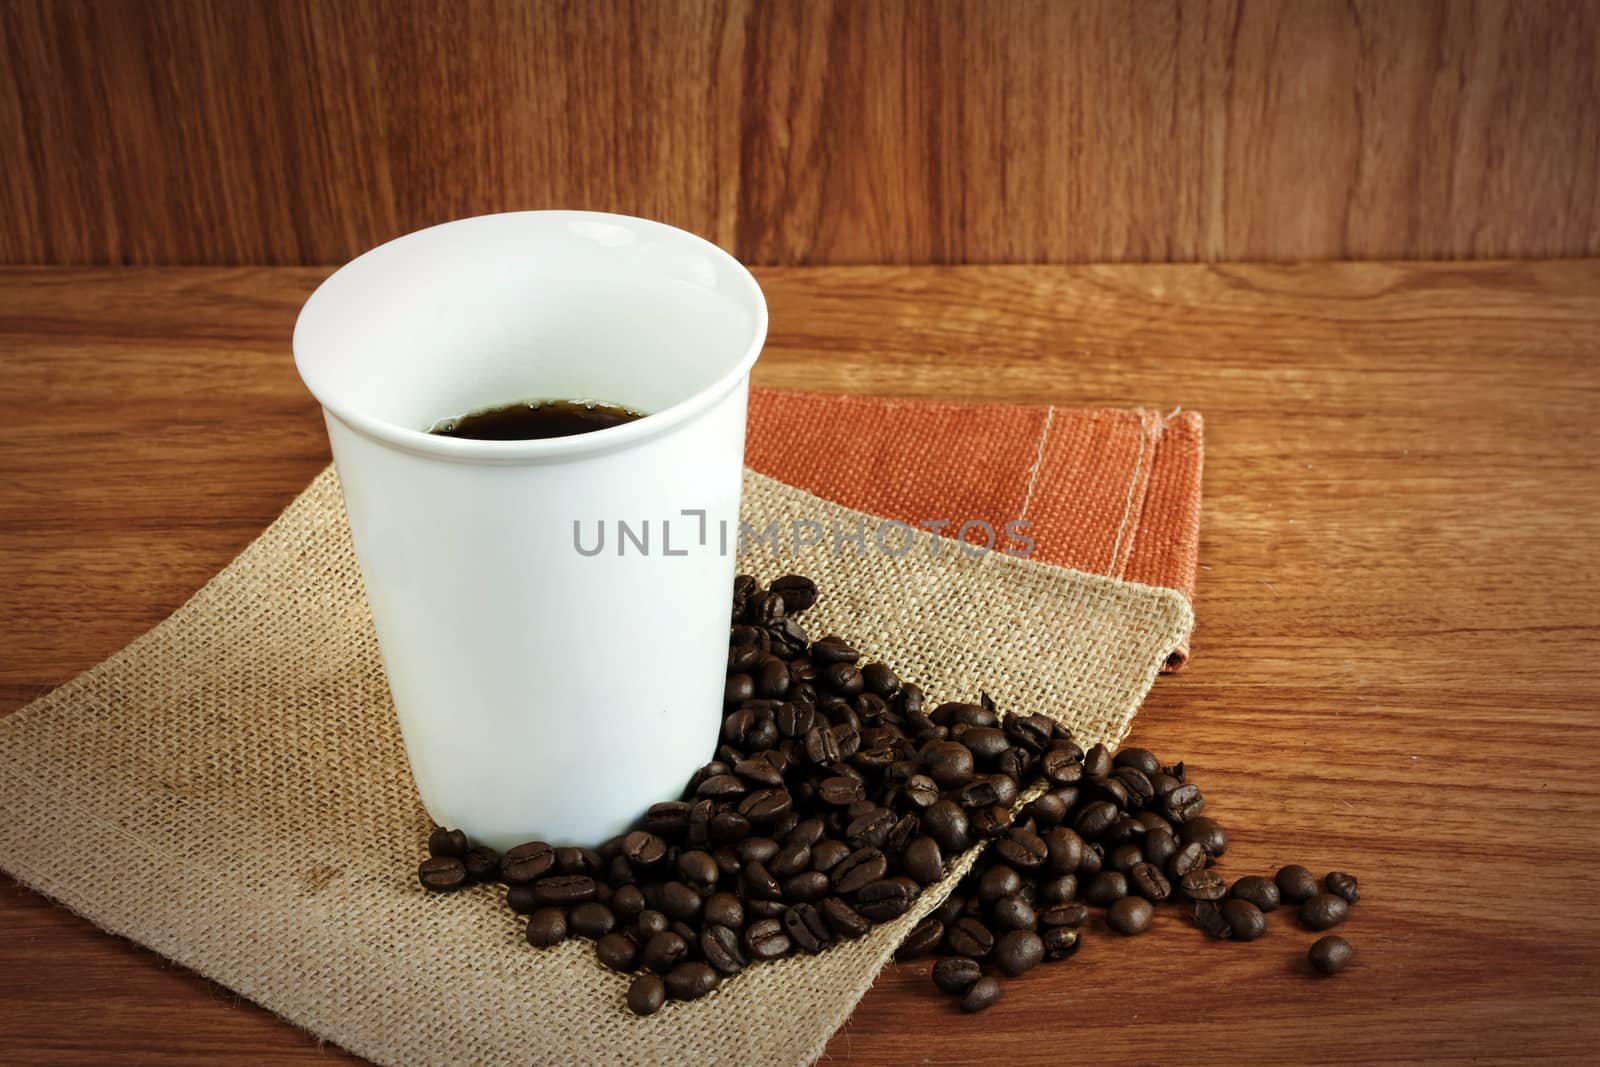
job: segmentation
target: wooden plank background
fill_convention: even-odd
[[[451,2],[432,0],[0,0],[0,264],[313,264],[338,262],[399,233],[460,215],[527,207],[585,207],[648,215],[696,230],[757,264],[997,263],[1600,255],[1600,3],[1442,0],[1264,3],[1241,0],[899,0],[762,0]]]

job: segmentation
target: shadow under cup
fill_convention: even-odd
[[[414,778],[430,817],[499,850],[525,840],[593,844],[623,829],[652,802],[673,798],[714,749],[721,717],[749,373],[765,338],[767,310],[748,271],[720,249],[673,227],[628,217],[577,212],[526,212],[471,218],[420,231],[366,253],[331,276],[307,301],[293,340],[298,370],[322,406],[371,611]],[[647,413],[639,420],[578,436],[530,441],[479,441],[426,434],[436,420],[522,400],[596,400]]]

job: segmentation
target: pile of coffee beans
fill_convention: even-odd
[[[504,883],[508,907],[525,917],[528,943],[541,949],[575,937],[590,940],[602,965],[635,975],[626,1000],[635,1014],[652,1015],[669,999],[695,1000],[754,963],[797,953],[817,954],[905,914],[924,888],[942,880],[949,860],[981,841],[992,842],[954,892],[904,940],[897,958],[943,954],[932,980],[970,1012],[999,1000],[999,980],[1075,954],[1093,907],[1116,934],[1135,936],[1149,927],[1156,904],[1182,905],[1211,937],[1253,941],[1266,931],[1265,914],[1285,903],[1298,906],[1301,924],[1321,932],[1343,921],[1359,895],[1354,877],[1335,872],[1319,883],[1303,866],[1229,883],[1211,868],[1228,847],[1225,829],[1203,813],[1206,800],[1180,763],[1166,765],[1145,749],[1079,748],[1066,728],[1046,715],[1003,715],[990,699],[929,705],[921,689],[832,634],[812,641],[795,617],[818,598],[814,582],[793,574],[763,586],[746,575],[735,580],[721,743],[679,798],[653,805],[635,828],[590,849],[528,842],[499,855],[446,828],[433,831],[418,879],[430,891],[447,891],[482,882]],[[1311,949],[1310,961],[1324,975],[1343,969],[1352,951],[1343,939],[1326,936]]]

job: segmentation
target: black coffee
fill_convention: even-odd
[[[577,435],[620,425],[643,417],[643,413],[619,406],[586,401],[547,400],[517,403],[439,421],[428,431],[435,435],[478,440],[503,441],[546,439]]]

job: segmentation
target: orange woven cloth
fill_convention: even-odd
[[[1009,547],[1044,563],[1182,591],[1192,602],[1197,566],[1204,426],[1199,413],[996,404],[958,404],[756,388],[751,391],[746,463],[754,470],[843,505],[952,536],[967,523],[966,541],[984,544],[992,530],[995,547]],[[1168,669],[1178,669],[1188,657],[1184,646],[1169,660]],[[1032,541],[1031,547],[1005,533],[1012,523]]]

